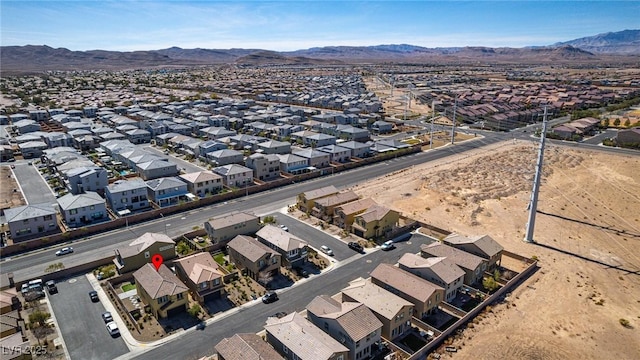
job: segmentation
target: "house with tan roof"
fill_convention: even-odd
[[[165,261],[176,257],[175,242],[165,234],[157,233],[145,233],[133,241],[127,246],[115,249],[115,257],[113,261],[119,274],[121,274],[136,270],[140,268],[147,263],[151,263],[151,259],[153,255],[158,254],[162,256]]]
[[[0,338],[2,338],[21,332],[24,325],[24,321],[21,316],[18,309],[3,313],[0,316]]]
[[[156,319],[169,317],[187,310],[188,302],[188,288],[166,265],[162,264],[157,270],[151,263],[148,263],[133,273],[136,284],[137,293],[141,301],[150,308],[151,312]]]
[[[223,177],[210,171],[201,171],[190,173],[178,175],[187,185],[188,192],[199,197],[204,197],[208,195],[216,194],[223,189]]]
[[[420,319],[433,313],[444,299],[445,295],[444,288],[392,265],[383,263],[376,267],[371,273],[371,282],[393,293],[410,302],[414,305],[414,311],[413,316]]]
[[[335,214],[335,208],[340,205],[355,201],[359,199],[358,194],[350,190],[321,198],[316,200],[312,209],[311,214],[315,217],[322,219],[326,221],[331,221]]]
[[[443,239],[443,243],[475,255],[487,260],[487,270],[492,271],[500,264],[501,256],[504,249],[500,244],[488,235],[483,235],[472,237],[467,237],[453,233]]]
[[[204,227],[211,241],[215,244],[226,243],[238,235],[248,235],[255,234],[260,228],[260,218],[250,213],[233,211],[233,212],[225,214],[215,217],[204,223]]]
[[[267,341],[272,345],[274,349],[287,359],[292,360],[302,359],[325,360],[346,360],[347,358],[349,349],[310,322],[300,314],[294,312],[279,319],[275,317],[269,317],[264,328],[266,332]]]
[[[378,204],[376,204],[371,206],[364,212],[354,217],[351,230],[357,236],[367,239],[375,238],[383,236],[392,231],[398,225],[399,219],[399,212]]]
[[[308,249],[308,243],[301,239],[278,227],[269,224],[263,227],[256,234],[258,241],[279,253],[282,257],[281,261],[283,266],[290,268],[303,265],[307,261]]]
[[[281,264],[281,254],[253,238],[245,235],[238,235],[231,240],[227,246],[230,262],[234,263],[236,267],[244,272],[250,277],[259,282],[265,284],[272,278],[278,275]]]
[[[364,279],[360,278],[353,281],[345,288],[341,290],[341,302],[358,302],[363,304],[369,308],[383,325],[381,336],[390,341],[401,335],[406,331],[411,329],[410,321],[413,313],[413,304],[371,282],[371,279]]]
[[[24,340],[26,339],[20,331],[20,333],[16,333],[0,339],[0,353],[3,353],[2,360],[29,360],[33,358],[30,350],[34,348],[30,344],[29,340]]]
[[[333,224],[338,226],[344,229],[349,232],[351,232],[351,227],[353,223],[355,216],[363,213],[370,207],[377,204],[372,198],[364,198],[344,204],[335,207],[334,214]]]
[[[219,360],[282,360],[284,359],[270,344],[266,342],[258,335],[254,333],[244,333],[240,334],[235,334],[231,337],[222,339],[219,343],[214,346]]]
[[[40,204],[33,204],[11,208],[4,209],[5,221],[8,225],[11,236],[14,242],[18,242],[24,240],[35,237],[40,237],[60,231],[57,220],[56,212],[53,206],[49,203],[42,203]]]
[[[376,343],[381,340],[382,324],[369,308],[363,304],[356,302],[345,302],[341,303],[334,299],[326,295],[321,295],[314,298],[307,306],[307,318],[315,325],[340,342],[349,349],[348,360],[356,360],[365,359],[369,357],[377,347]]]
[[[430,282],[438,285],[445,289],[445,297],[444,301],[451,301],[457,294],[458,289],[463,286],[464,271],[460,268],[452,261],[444,257],[438,257],[424,258],[416,254],[406,253],[398,261],[400,269],[407,271]]]
[[[207,252],[202,252],[187,256],[174,261],[177,277],[187,285],[194,299],[203,304],[209,300],[222,298],[225,292],[223,279],[224,273],[219,269],[219,265],[215,262],[211,254]]]
[[[452,261],[462,269],[465,273],[463,284],[469,285],[473,285],[482,280],[484,272],[487,267],[487,261],[480,257],[467,252],[439,242],[432,242],[434,243],[421,245],[421,256],[425,258],[434,257],[445,257]]]
[[[300,210],[304,212],[311,211],[315,204],[315,201],[319,199],[327,196],[334,195],[338,193],[338,191],[336,187],[332,185],[325,187],[301,193],[297,195],[297,205]]]

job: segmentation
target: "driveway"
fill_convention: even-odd
[[[57,204],[56,198],[51,190],[49,186],[36,169],[36,167],[24,162],[16,162],[14,172],[16,178],[21,188],[23,194],[28,204],[40,204],[44,203],[53,204]]]
[[[50,303],[58,323],[59,328],[72,360],[109,360],[129,352],[129,350],[121,337],[112,338],[109,334],[101,317],[102,312],[107,311],[101,302],[91,302],[88,293],[93,289],[85,275],[64,279],[57,283],[58,294],[48,295]]]

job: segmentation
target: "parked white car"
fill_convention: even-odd
[[[332,250],[327,246],[326,245],[322,245],[321,247],[321,251],[330,256],[332,256],[334,255]]]
[[[120,334],[119,330],[116,323],[112,321],[106,324],[106,327],[108,331],[111,336],[116,336]]]
[[[391,250],[395,248],[394,242],[390,240],[388,241],[387,241],[381,245],[381,249],[385,251]]]

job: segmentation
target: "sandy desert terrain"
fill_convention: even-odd
[[[488,234],[500,242],[505,249],[529,257],[536,256],[539,260],[540,269],[508,296],[505,302],[495,305],[476,319],[473,328],[468,328],[452,343],[460,349],[456,354],[447,354],[444,358],[469,359],[637,359],[640,353],[640,209],[640,156],[615,155],[598,151],[586,151],[551,145],[547,147],[535,233],[536,245],[523,242],[529,200],[537,151],[537,142],[504,142],[492,147],[399,171],[353,188],[361,197],[370,197],[409,216],[448,230],[466,235]],[[630,323],[623,327],[621,319]]]

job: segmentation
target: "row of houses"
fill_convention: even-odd
[[[599,129],[601,121],[595,118],[588,117],[575,120],[568,123],[557,126],[552,129],[552,133],[563,139],[571,139],[575,136],[584,137],[582,136],[593,135]]]
[[[12,273],[2,273],[0,276],[0,348],[2,352],[2,358],[11,360],[18,359],[31,359],[32,355],[29,351],[29,341],[26,335],[25,319],[23,319],[20,311],[21,305],[15,285]]]

